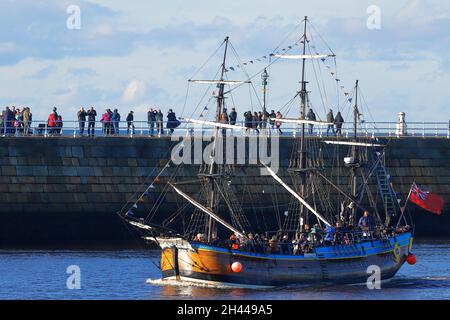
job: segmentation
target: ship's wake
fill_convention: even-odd
[[[194,281],[183,279],[184,280],[168,279],[152,279],[150,278],[146,280],[147,284],[159,286],[165,286],[182,287],[180,288],[187,287],[209,288],[220,289],[246,289],[261,290],[265,288],[259,288],[255,287],[236,284],[224,284],[213,282],[204,282]]]

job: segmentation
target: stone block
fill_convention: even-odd
[[[79,158],[83,158],[84,156],[83,148],[80,146],[72,146],[71,149],[71,153],[73,157]]]
[[[36,176],[47,176],[48,174],[48,170],[47,166],[33,166],[33,175]]]
[[[63,167],[62,170],[62,174],[65,176],[76,176],[78,175],[77,170],[77,168],[73,167]]]
[[[18,171],[21,172],[19,169],[19,167],[17,167],[17,171],[15,166],[3,166],[2,165],[1,170],[2,175],[7,176],[14,176],[18,174]],[[21,168],[23,168],[22,166]]]

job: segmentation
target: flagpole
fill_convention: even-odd
[[[405,200],[405,204],[402,208],[401,206],[401,216],[400,216],[396,227],[398,227],[402,218],[403,218],[404,214],[405,210],[406,212],[406,207],[409,201],[413,186],[415,185],[415,180],[414,180],[410,188],[406,201]]]

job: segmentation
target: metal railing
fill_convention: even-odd
[[[167,128],[167,121],[162,122],[159,128],[156,122],[152,124],[145,121],[133,121],[130,125],[125,121],[107,124],[97,121],[92,124],[90,129],[88,120],[80,127],[79,121],[63,121],[62,126],[54,127],[48,125],[46,121],[34,121],[27,125],[17,121],[6,122],[0,123],[0,133],[2,137],[25,136],[41,136],[45,137],[60,136],[68,137],[97,136],[109,137],[113,136],[150,136],[161,137],[173,134],[184,136],[188,134],[193,135],[202,134],[207,135],[213,133],[213,127],[195,125],[181,120],[181,125],[172,131]],[[397,122],[364,122],[358,124],[358,136],[371,138],[382,137],[398,137],[402,136],[419,137],[441,137],[450,138],[450,122],[406,122],[406,132],[399,130]],[[226,129],[234,135],[256,135],[264,126],[270,132],[275,132],[282,136],[299,136],[301,132],[301,125],[288,123],[283,123],[279,129],[268,122],[264,124],[257,124],[257,130],[253,128],[244,129],[238,128],[236,130]],[[326,126],[315,126],[311,128],[306,124],[306,135],[319,137],[334,136],[337,129],[335,125],[331,129]],[[353,124],[344,122],[340,135],[344,137],[353,137]],[[245,126],[244,121],[238,121],[235,125],[241,127]]]

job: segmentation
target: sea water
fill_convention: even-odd
[[[50,251],[28,250],[0,250],[0,299],[173,299],[270,299],[307,300],[314,299],[384,299],[388,300],[413,299],[450,299],[450,240],[417,241],[413,248],[418,262],[412,266],[405,264],[392,281],[381,284],[381,289],[370,290],[364,285],[331,285],[327,284],[285,287],[261,290],[213,287],[193,284],[169,285],[161,283],[159,266],[160,254],[158,250],[60,250]]]

